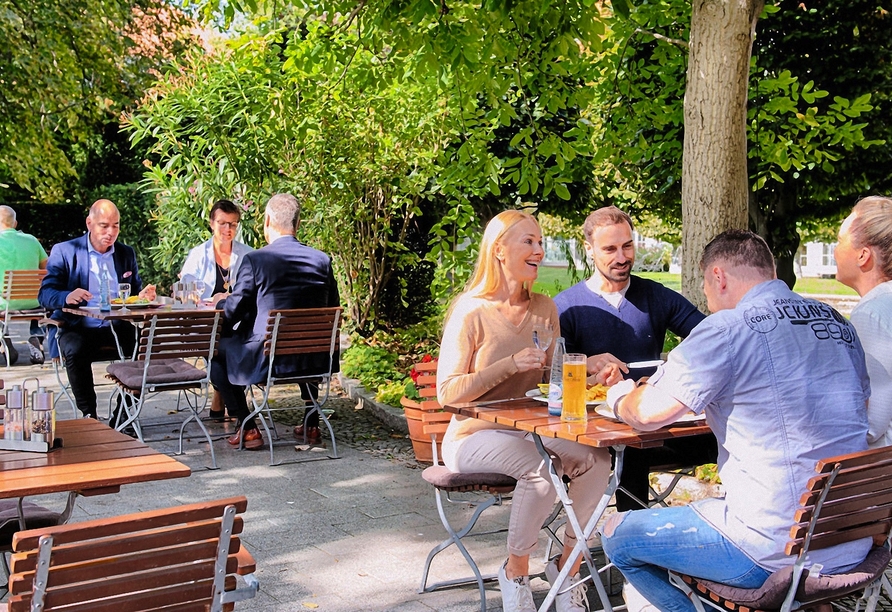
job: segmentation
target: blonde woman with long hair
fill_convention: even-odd
[[[544,256],[541,232],[536,218],[522,211],[508,210],[491,219],[484,232],[475,270],[464,292],[457,297],[448,312],[442,337],[437,379],[438,399],[442,404],[518,397],[541,381],[542,369],[550,362],[553,346],[546,352],[532,345],[533,326],[549,325],[559,334],[557,309],[550,297],[530,291]],[[442,445],[444,464],[454,472],[490,472],[510,475],[517,480],[511,511],[507,541],[508,559],[498,573],[505,612],[535,611],[529,583],[529,557],[538,544],[538,533],[556,501],[556,492],[530,434],[480,420],[453,415]],[[569,494],[581,524],[585,526],[606,486],[610,467],[609,452],[565,440],[545,439],[543,443],[553,457],[557,470],[569,483]],[[578,559],[568,579],[574,587],[556,599],[557,611],[588,610],[584,583],[580,583]],[[561,557],[549,561],[545,575],[553,582],[568,557],[576,538],[568,525]]]

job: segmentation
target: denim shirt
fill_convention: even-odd
[[[795,509],[818,459],[867,449],[866,402],[870,393],[862,346],[851,324],[831,307],[791,292],[783,281],[771,280],[753,287],[734,309],[723,310],[706,318],[673,352],[649,382],[698,413],[703,412],[719,443],[718,469],[725,491],[725,498],[704,500],[694,505],[696,512],[760,565],[772,572],[793,562],[784,552]],[[870,547],[870,539],[809,553],[810,562],[825,564],[825,571],[847,568],[861,561]]]

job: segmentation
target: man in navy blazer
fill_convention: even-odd
[[[262,352],[269,310],[281,309],[330,307],[339,305],[339,295],[330,256],[301,243],[294,237],[299,224],[300,204],[292,194],[276,194],[267,203],[264,219],[264,234],[268,246],[244,255],[232,294],[217,302],[217,308],[223,308],[224,336],[211,370],[212,382],[220,393],[229,414],[242,422],[250,414],[245,397],[245,386],[265,381],[269,362]],[[301,373],[310,374],[328,372],[328,354],[322,355],[296,356],[276,363],[276,375]],[[244,426],[244,448],[256,449],[263,445],[262,437],[253,420]],[[235,434],[228,441],[234,446],[240,445],[239,435]],[[316,390],[303,388],[302,395],[311,392]],[[318,427],[318,419],[306,427]]]
[[[54,245],[47,262],[47,274],[42,282],[38,297],[40,305],[53,311],[51,318],[59,323],[57,333],[52,327],[48,342],[57,341],[60,353],[64,358],[70,384],[78,409],[86,416],[96,418],[96,398],[91,363],[104,358],[117,358],[117,351],[109,355],[107,348],[115,346],[115,340],[109,323],[61,312],[63,308],[74,308],[82,306],[98,306],[100,268],[105,267],[109,275],[110,295],[116,296],[119,283],[130,283],[133,293],[151,300],[155,299],[155,288],[152,284],[144,288],[138,272],[134,249],[116,241],[120,228],[120,215],[114,203],[104,198],[93,203],[86,221],[87,235]],[[115,323],[123,351],[132,351],[135,340],[134,328],[126,323]]]

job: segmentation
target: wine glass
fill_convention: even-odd
[[[203,296],[206,289],[206,283],[201,280],[196,280],[195,284],[197,296],[197,303],[201,304],[200,303],[204,300]]]
[[[554,331],[553,326],[549,325],[537,324],[533,326],[533,345],[541,350],[546,351],[548,350],[554,337]]]
[[[535,324],[533,327],[533,345],[540,350],[547,351],[551,344],[554,338],[554,327],[550,324]],[[546,379],[550,370],[548,366],[543,366],[542,382],[547,382]]]
[[[118,290],[118,296],[121,301],[122,305],[121,312],[128,312],[126,305],[131,293],[131,285],[128,283],[119,283]]]

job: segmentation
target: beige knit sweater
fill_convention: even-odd
[[[550,297],[533,292],[529,309],[519,327],[510,323],[489,300],[466,296],[459,298],[446,322],[441,343],[437,374],[438,401],[443,405],[465,402],[521,397],[527,391],[535,388],[542,378],[542,371],[518,372],[512,356],[523,349],[532,346],[532,331],[535,324],[554,325],[556,339],[560,335],[557,309]],[[484,428],[504,428],[481,420],[454,415],[443,440],[457,440]],[[553,341],[547,352],[549,364],[554,348]]]

